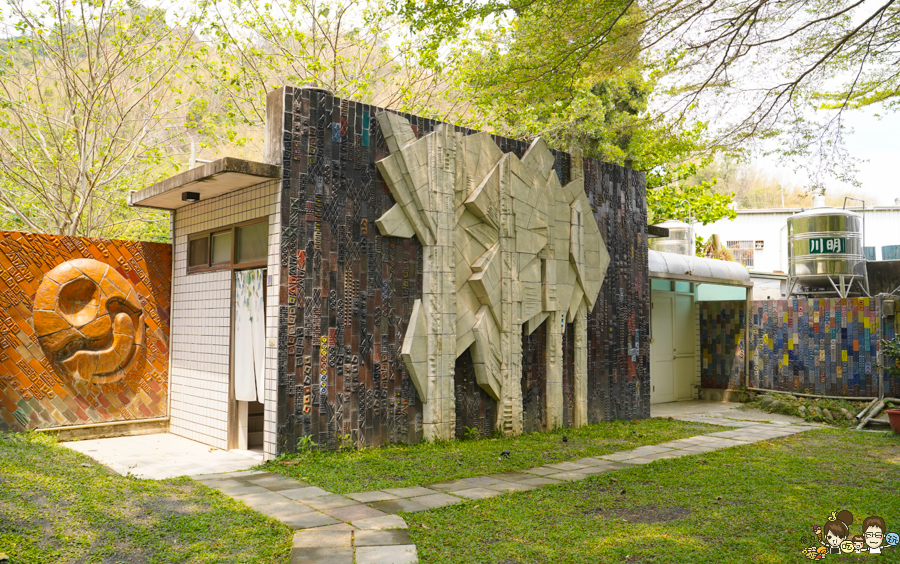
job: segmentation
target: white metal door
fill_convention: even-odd
[[[694,317],[693,294],[675,294],[674,299],[673,329],[674,339],[673,355],[674,359],[674,400],[680,400],[693,399],[694,372],[696,368],[695,359],[695,327],[696,321]]]
[[[673,329],[673,300],[674,294],[667,292],[651,292],[651,375],[650,379],[651,389],[651,404],[675,401],[675,363]]]

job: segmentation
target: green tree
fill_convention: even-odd
[[[637,30],[622,23],[607,1],[582,0],[565,2],[568,17],[560,19],[558,7],[540,3],[527,4],[505,20],[505,24],[487,26],[466,44],[462,67],[456,70],[464,96],[474,102],[466,124],[516,138],[543,137],[550,145],[562,148],[577,145],[590,157],[627,166],[648,174],[648,207],[652,220],[687,217],[687,207],[706,223],[732,214],[727,197],[711,193],[711,183],[688,184],[688,179],[720,149],[708,141],[705,122],[672,121],[652,106],[661,80],[668,70],[661,67],[651,68],[641,56]],[[569,45],[583,40],[583,25],[588,21],[623,30],[615,39],[567,63],[558,44]],[[678,209],[678,202],[683,202],[684,210]],[[597,10],[603,14],[597,23]]]
[[[208,108],[209,115],[217,115],[233,131],[259,136],[266,119],[266,94],[275,88],[287,84],[325,88],[339,97],[447,120],[459,106],[441,69],[446,62],[438,64],[434,53],[394,15],[390,14],[378,0],[222,0],[215,3],[203,30],[204,36],[210,37],[211,53],[202,64],[208,74],[208,94],[217,101]],[[238,132],[231,137],[238,140]]]
[[[669,219],[685,220],[706,225],[724,218],[733,219],[737,217],[732,205],[732,194],[715,193],[712,189],[712,183],[702,182],[698,184],[683,184],[679,183],[660,187],[647,191],[648,211],[648,222],[652,224]]]
[[[650,68],[666,70],[660,105],[667,121],[680,124],[695,121],[714,123],[709,135],[711,145],[743,150],[760,140],[779,138],[771,152],[804,168],[817,185],[828,175],[851,182],[856,169],[843,144],[845,110],[875,104],[893,111],[900,107],[900,73],[896,72],[900,32],[895,22],[900,21],[900,4],[894,1],[870,2],[858,0],[712,0],[708,2],[609,0],[396,0],[397,7],[413,28],[427,34],[434,44],[452,44],[472,24],[490,27],[522,26],[517,35],[544,38],[542,50],[523,51],[519,67],[524,73],[515,78],[517,87],[525,80],[539,82],[577,76],[583,65],[594,69],[598,53],[617,53],[608,66],[626,70],[639,55]]]
[[[164,238],[168,228],[164,214],[129,209],[124,200],[129,189],[140,189],[173,171],[185,150],[187,113],[196,97],[183,87],[189,83],[189,68],[183,65],[196,45],[192,30],[197,21],[190,14],[144,8],[134,0],[43,0],[37,3],[11,0],[0,14],[0,161],[0,208],[5,213],[4,226],[66,235]]]

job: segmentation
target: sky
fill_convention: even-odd
[[[834,181],[828,183],[825,188],[840,192],[863,192],[866,197],[866,205],[894,205],[894,200],[900,197],[900,120],[900,112],[890,113],[883,112],[880,119],[874,109],[850,111],[846,115],[846,123],[855,130],[846,137],[846,146],[849,154],[859,160],[857,179],[862,183],[859,188]],[[808,184],[806,175],[796,175],[773,157],[755,159],[754,163],[767,170],[802,185]]]

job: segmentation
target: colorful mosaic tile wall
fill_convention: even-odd
[[[728,389],[744,386],[744,341],[746,305],[743,301],[703,301],[697,303],[700,319],[701,387],[705,388]]]
[[[416,239],[382,238],[374,222],[395,203],[374,164],[390,153],[375,116],[380,108],[337,98],[319,90],[287,88],[284,107],[281,290],[280,304],[278,422],[279,451],[293,449],[299,437],[310,435],[318,443],[333,449],[341,435],[360,446],[421,441],[423,406],[399,353],[414,301],[422,295],[422,248]],[[649,417],[649,282],[647,263],[645,187],[643,176],[619,167],[584,159],[585,187],[612,260],[594,312],[588,316],[589,420]],[[471,383],[465,354],[455,363],[459,374],[456,383],[457,411],[465,421],[455,429],[476,427],[483,435],[493,430],[496,407],[492,399]],[[536,366],[545,346],[542,329],[536,336],[524,340],[523,387],[526,419],[535,425],[542,420],[542,368]],[[500,150],[522,157],[529,146],[523,141],[495,137]],[[570,155],[556,151],[555,169],[563,186],[568,182]],[[407,115],[418,137],[433,131],[439,122]]]
[[[877,354],[882,331],[881,322],[881,300],[877,298],[853,298],[849,299],[802,299],[753,301],[750,337],[750,387],[828,395],[856,397],[872,397],[878,394]],[[735,388],[743,385],[742,347],[743,323],[743,302],[701,302],[702,386],[710,388]],[[900,391],[900,379],[884,375],[885,394]],[[884,338],[891,338],[896,330],[894,318],[884,329]]]
[[[71,237],[0,231],[0,429],[19,430],[165,417],[167,408],[169,319],[171,282],[171,246],[166,244]]]

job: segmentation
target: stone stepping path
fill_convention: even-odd
[[[527,491],[543,486],[584,479],[590,476],[659,460],[699,454],[745,444],[793,435],[817,427],[809,425],[769,424],[698,417],[683,419],[740,428],[636,448],[608,455],[550,464],[517,472],[509,472],[429,484],[425,486],[396,488],[339,495],[288,477],[261,471],[246,471],[198,476],[193,478],[208,486],[215,488],[250,507],[295,529],[291,564],[414,564],[418,562],[416,548],[408,535],[406,522],[397,513],[423,511],[448,505],[497,496],[506,492]]]

